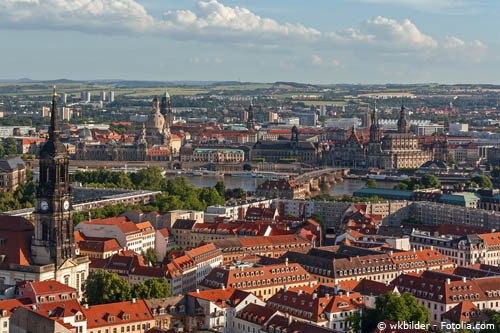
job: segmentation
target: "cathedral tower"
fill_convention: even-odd
[[[32,256],[34,263],[38,265],[53,264],[59,266],[68,259],[75,257],[74,234],[73,230],[71,192],[69,177],[69,159],[66,147],[60,140],[60,133],[56,103],[55,86],[52,99],[51,121],[48,140],[40,150],[39,163],[40,178],[36,196],[35,209],[35,232],[32,243]]]
[[[402,103],[400,114],[400,117],[397,123],[398,127],[398,132],[401,133],[408,133],[410,132],[410,128],[409,123],[406,117],[406,109],[404,105],[404,103]]]
[[[162,97],[160,106],[161,112],[163,115],[165,119],[165,125],[170,127],[173,123],[173,114],[171,104],[171,100],[168,91],[166,91],[164,96]]]
[[[381,137],[380,133],[380,129],[379,127],[377,111],[376,104],[375,105],[373,111],[371,122],[370,131],[370,142],[375,143],[381,142],[380,141]]]
[[[252,101],[249,106],[248,113],[247,128],[248,130],[253,129],[255,129],[254,116],[253,105]]]

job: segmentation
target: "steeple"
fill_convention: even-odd
[[[254,119],[253,102],[250,102],[249,108],[248,109],[248,113],[247,128],[248,130],[256,128],[255,127]]]
[[[59,266],[66,260],[75,257],[75,248],[73,231],[71,187],[69,177],[69,158],[66,147],[60,140],[60,133],[57,114],[55,86],[54,86],[52,105],[51,123],[49,130],[49,139],[40,150],[39,167],[39,182],[36,195],[35,208],[35,231],[32,242],[32,256],[35,264],[42,265],[54,263]]]
[[[51,122],[49,130],[49,140],[52,141],[58,141],[59,139],[60,132],[58,120],[58,113],[56,103],[56,99],[57,95],[56,91],[56,87],[54,84],[53,88],[52,99],[51,121]]]
[[[404,105],[404,100],[402,97],[402,104],[400,113],[400,117],[397,124],[398,126],[398,132],[401,133],[409,133],[410,129],[409,123],[406,117],[406,109]]]
[[[376,101],[373,110],[373,115],[371,121],[372,123],[370,129],[370,142],[375,143],[380,141],[380,130],[378,120],[377,110],[376,105]]]

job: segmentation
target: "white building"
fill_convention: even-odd
[[[224,217],[230,220],[239,220],[244,218],[246,213],[247,209],[251,207],[268,208],[270,207],[273,201],[272,199],[261,199],[250,200],[238,202],[229,203],[225,205],[216,205],[207,207],[205,214],[205,221],[210,222],[214,221],[216,217]]]
[[[131,250],[139,254],[145,252],[149,247],[154,249],[155,241],[155,231],[149,222],[145,222],[136,224],[130,221],[127,221],[127,217],[116,217],[118,218],[98,219],[88,221],[84,221],[78,224],[75,229],[87,237],[106,238],[115,238],[121,247],[127,250]]]

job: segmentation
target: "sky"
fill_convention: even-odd
[[[60,79],[88,80],[109,79],[174,81],[179,80],[265,82],[288,81],[323,84],[346,83],[485,83],[500,84],[500,1],[496,0],[0,0],[0,79],[30,78],[39,80]]]

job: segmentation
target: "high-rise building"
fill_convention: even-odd
[[[62,93],[61,96],[61,102],[64,104],[68,103],[67,102],[67,95],[66,93]]]
[[[114,102],[115,98],[115,96],[114,91],[110,91],[108,97],[108,101],[110,102]]]
[[[91,100],[91,92],[89,91],[85,91],[81,92],[81,98],[82,102],[89,103]]]
[[[243,123],[247,123],[248,119],[248,111],[244,110],[242,110],[240,114],[240,121]]]
[[[49,117],[50,115],[50,108],[48,107],[42,107],[42,118]]]
[[[100,101],[104,101],[103,102],[107,100],[107,92],[103,90],[103,91],[100,92]]]
[[[65,120],[69,121],[71,118],[73,113],[72,109],[65,107],[59,108],[58,115],[61,119],[61,120]]]

